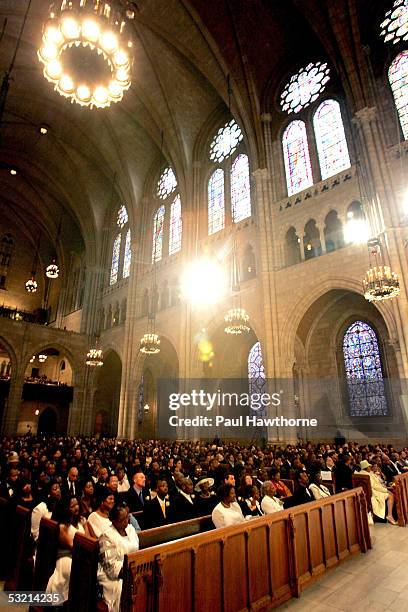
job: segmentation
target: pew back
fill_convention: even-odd
[[[269,608],[275,607],[293,596],[298,596],[302,590],[328,568],[333,566],[355,553],[371,548],[364,494],[361,488],[350,491],[231,527],[197,535],[187,539],[145,549],[125,557],[121,609],[125,612],[141,610],[193,610],[199,612],[210,609],[214,612]]]
[[[97,539],[76,533],[74,540],[74,545],[73,549],[69,591],[69,610],[77,612],[94,612],[97,602],[97,572],[99,553],[99,544]]]
[[[394,479],[395,486],[394,491],[395,498],[398,517],[398,526],[406,526],[408,523],[408,472],[403,474],[397,475]]]
[[[55,568],[58,550],[59,530],[59,524],[53,520],[43,517],[40,523],[39,536],[37,544],[37,550],[34,571],[33,590],[38,591],[45,591],[49,580]]]
[[[353,488],[359,487],[363,487],[362,488],[366,497],[367,509],[370,513],[372,510],[372,504],[371,500],[372,496],[372,490],[370,478],[369,474],[361,474],[357,472],[352,475]]]
[[[31,511],[19,505],[18,504],[8,526],[10,531],[12,542],[9,553],[9,563],[6,580],[4,588],[5,591],[30,590],[32,585],[32,571],[33,567],[31,529]]]
[[[210,515],[201,517],[150,529],[142,531],[138,534],[139,540],[139,548],[142,549],[173,541],[182,538],[201,533],[206,532],[214,528]]]

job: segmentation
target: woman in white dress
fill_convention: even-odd
[[[90,535],[98,539],[112,524],[109,516],[115,504],[115,498],[111,491],[107,487],[103,487],[99,492],[98,497],[98,506],[97,510],[89,515],[87,523]]]
[[[34,542],[37,542],[39,535],[40,522],[42,517],[48,518],[50,519],[57,503],[61,500],[61,489],[58,482],[51,482],[49,486],[48,493],[46,499],[33,508],[31,519],[31,532]]]
[[[135,528],[129,522],[129,516],[128,507],[121,505],[115,505],[111,513],[112,525],[99,537],[100,551],[100,562],[98,568],[98,580],[103,590],[103,598],[108,607],[109,612],[119,612],[122,587],[123,565],[125,554],[129,554],[135,552],[139,549],[139,541]]]
[[[313,495],[315,500],[316,500],[328,497],[331,495],[328,488],[322,484],[322,476],[321,471],[316,471],[312,478],[312,482],[309,486],[309,490],[311,491]]]
[[[63,596],[64,601],[68,600],[69,587],[69,583],[72,561],[72,552],[74,537],[77,532],[85,533],[86,520],[80,516],[78,500],[74,497],[70,498],[64,498],[57,506],[51,518],[60,524],[59,543],[59,547],[57,555],[57,560],[55,569],[48,582],[46,593],[59,594]]]
[[[226,484],[221,486],[218,491],[218,496],[221,500],[214,509],[212,513],[212,520],[216,528],[221,528],[241,523],[245,521],[245,518],[237,501],[234,486],[230,484]]]
[[[279,500],[276,496],[276,490],[273,481],[265,481],[262,486],[262,493],[263,497],[261,503],[261,509],[266,516],[275,512],[283,510],[283,500],[281,504]]]

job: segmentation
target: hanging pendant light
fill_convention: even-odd
[[[96,338],[94,347],[90,348],[87,354],[85,364],[92,368],[96,367],[100,367],[104,364],[103,358],[103,354],[102,350],[98,345],[98,338]]]
[[[239,268],[237,258],[236,239],[234,235],[234,239],[232,253],[232,279],[233,305],[227,312],[224,317],[225,325],[224,330],[226,334],[233,335],[249,334],[251,328],[248,324],[249,320],[249,316],[246,311],[241,305],[240,292],[240,287]]]
[[[394,298],[398,296],[400,292],[400,287],[398,275],[392,271],[390,266],[384,264],[381,248],[381,244],[378,237],[368,241],[369,259],[370,268],[367,271],[363,280],[364,298],[369,301],[381,301]]]
[[[47,278],[52,279],[58,279],[60,271],[58,266],[56,256],[46,268],[45,275],[46,273]],[[58,244],[61,230],[63,214],[61,211],[61,214],[57,230],[56,238],[55,243],[55,248],[58,249]]]
[[[31,275],[31,278],[27,280],[25,284],[25,288],[28,293],[34,293],[37,291],[38,285],[36,278],[36,274],[38,259],[40,244],[41,236],[41,232],[40,232],[35,250]]]
[[[151,355],[156,354],[160,352],[160,340],[159,336],[155,333],[145,333],[142,337],[140,341],[140,352]]]
[[[135,17],[134,3],[114,0],[59,0],[52,3],[49,10],[49,18],[44,25],[41,47],[38,51],[38,58],[44,68],[43,73],[45,78],[54,85],[54,89],[61,95],[82,106],[104,108],[122,100],[124,93],[131,86],[132,42],[130,22]]]

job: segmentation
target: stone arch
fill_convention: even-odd
[[[104,421],[105,431],[96,432],[94,428],[94,433],[117,436],[122,373],[122,361],[119,355],[115,350],[108,348],[104,354],[104,364],[97,370],[94,389],[93,402],[93,412],[95,415],[91,421],[95,429],[96,421],[96,411],[108,413],[108,418]]]

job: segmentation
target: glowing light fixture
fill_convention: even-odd
[[[101,367],[103,364],[103,354],[101,349],[97,347],[97,345],[96,344],[95,348],[92,348],[88,351],[85,364],[91,367]]]
[[[131,86],[132,44],[129,22],[134,19],[134,12],[127,1],[119,2],[115,0],[60,0],[51,5],[49,18],[43,27],[42,43],[38,51],[38,57],[44,68],[44,77],[54,85],[54,89],[61,95],[82,106],[101,108],[109,107],[111,103],[121,101],[124,93]],[[83,65],[89,61],[88,71],[84,71]]]
[[[156,354],[160,352],[160,340],[159,336],[155,333],[145,333],[140,341],[140,351],[145,354]]]
[[[55,279],[58,278],[59,274],[59,270],[58,266],[55,261],[54,259],[53,262],[46,267],[46,276],[51,279]]]
[[[226,314],[224,318],[226,324],[224,329],[225,333],[233,335],[237,335],[250,332],[250,328],[248,324],[249,316],[246,311],[242,308],[231,308]]]
[[[182,279],[181,288],[182,295],[197,307],[204,307],[218,302],[222,297],[225,291],[227,282],[223,268],[216,260],[208,258],[203,258],[193,262],[186,268]]]
[[[37,291],[38,285],[37,281],[36,281],[34,276],[28,280],[27,281],[25,284],[26,291],[29,293],[34,293]]]
[[[381,301],[399,296],[400,291],[400,286],[397,273],[392,272],[390,266],[384,264],[381,249],[380,241],[376,238],[369,240],[368,242],[370,267],[367,271],[363,280],[364,297],[369,301]]]
[[[39,354],[38,357],[40,363],[44,363],[47,359],[47,355],[43,354]]]

